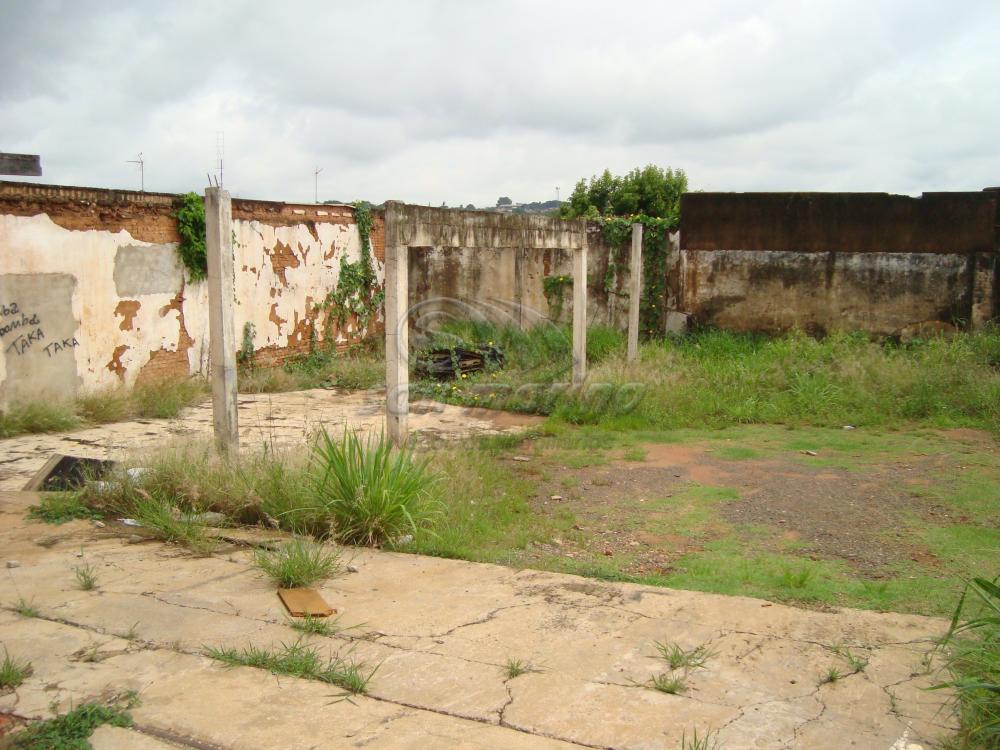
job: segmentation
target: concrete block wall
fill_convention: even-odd
[[[177,232],[175,195],[0,182],[0,405],[30,398],[71,397],[77,393],[151,378],[205,373],[208,366],[208,320],[205,282],[190,282],[176,255]],[[236,266],[235,301],[238,337],[246,323],[253,324],[255,357],[263,364],[275,364],[290,356],[309,351],[314,339],[342,347],[367,335],[355,319],[339,328],[321,303],[337,284],[342,256],[353,262],[360,256],[360,241],[351,206],[303,205],[235,199],[233,203]],[[381,262],[375,264],[381,279]]]

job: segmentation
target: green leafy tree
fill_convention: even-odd
[[[680,195],[687,191],[687,178],[683,169],[662,168],[651,164],[643,168],[635,168],[623,176],[615,176],[607,169],[599,176],[592,176],[589,181],[582,179],[577,183],[569,200],[561,209],[561,214],[564,218],[625,216],[642,215],[665,219],[674,224],[679,218]]]
[[[513,203],[510,197],[502,196],[498,198],[497,203],[496,202],[497,207],[502,206],[509,206]]]

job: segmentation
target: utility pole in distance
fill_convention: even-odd
[[[316,167],[314,173],[314,203],[318,204],[318,174],[324,170],[319,167]]]
[[[128,160],[128,163],[133,163],[138,165],[140,173],[141,188],[141,192],[144,192],[144,162],[142,152],[139,152],[138,156],[136,160]]]

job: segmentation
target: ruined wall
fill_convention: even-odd
[[[204,373],[208,365],[207,289],[204,282],[190,282],[177,257],[176,196],[0,182],[0,405],[26,398],[60,397],[146,378]],[[321,342],[326,332],[342,346],[366,334],[350,319],[340,331],[320,304],[336,285],[342,256],[353,262],[360,256],[360,242],[351,207],[299,205],[234,199],[236,333],[241,341],[245,322],[253,324],[256,358],[268,364],[310,349],[312,331]],[[381,279],[381,263],[375,265]]]
[[[411,227],[407,227],[410,320],[418,337],[449,318],[482,317],[527,328],[549,319],[570,322],[572,314],[572,249],[570,240],[581,224],[538,215],[507,215],[490,212],[407,207],[416,212]],[[608,296],[603,287],[609,252],[601,240],[597,225],[587,228],[588,249],[588,317],[591,323],[624,320],[627,315],[609,313]],[[566,276],[567,284],[546,296],[544,278]]]
[[[548,319],[568,323],[572,316],[572,251],[553,227],[567,226],[562,221],[548,217],[447,209],[452,225],[459,224],[464,228],[460,236],[435,237],[430,234],[412,238],[417,244],[409,246],[409,274],[411,322],[419,335],[450,317],[484,316],[494,321],[528,328]],[[598,224],[588,224],[587,229],[588,253],[588,319],[591,324],[627,325],[627,298],[624,293],[628,275],[623,265],[624,273],[608,273],[609,264],[627,257],[627,250],[609,248],[604,242]],[[544,279],[565,277],[566,283],[546,294]],[[517,232],[530,232],[530,238],[517,239]],[[429,215],[428,226],[433,228],[435,220]]]
[[[977,193],[929,193],[917,198],[884,194],[768,193],[691,193],[683,195],[679,253],[673,270],[677,279],[671,283],[677,311],[690,315],[694,323],[736,330],[782,331],[797,327],[815,333],[837,330],[862,330],[878,335],[907,335],[981,325],[997,314],[998,192],[985,191]]]

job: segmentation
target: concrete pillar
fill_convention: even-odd
[[[585,221],[581,221],[580,233],[581,237],[581,245],[574,250],[573,265],[573,322],[572,381],[575,386],[584,383],[586,375],[587,297],[587,255],[588,247]]]
[[[211,381],[213,405],[214,432],[218,451],[225,457],[235,457],[239,451],[237,397],[236,336],[234,318],[234,263],[232,237],[231,200],[228,192],[218,187],[208,187],[205,194],[206,241]]]
[[[640,307],[642,292],[642,247],[643,227],[642,223],[633,223],[632,228],[632,235],[629,290],[629,306],[627,352],[627,361],[632,362],[637,358],[638,350]]]
[[[401,224],[403,217],[403,204],[396,202],[387,202],[385,208],[385,292],[384,296],[385,316],[386,402],[386,433],[395,446],[402,446],[408,438],[408,249],[401,232]]]
[[[969,324],[970,330],[979,330],[1000,314],[997,308],[998,292],[997,288],[998,260],[997,253],[976,253],[970,257],[972,284],[971,306]]]

